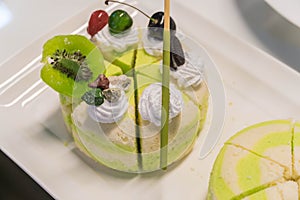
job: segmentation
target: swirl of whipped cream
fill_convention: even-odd
[[[126,96],[125,95],[124,91],[121,91],[121,97],[117,100],[119,101],[115,102],[112,103],[106,100],[104,100],[104,103],[97,107],[92,105],[88,107],[88,113],[92,119],[98,122],[105,123],[113,123],[119,121],[123,116],[124,115],[128,108],[128,100]]]
[[[134,27],[132,27],[127,31],[123,33],[119,34],[111,34],[108,26],[105,26],[102,30],[98,32],[95,36],[96,41],[100,43],[98,46],[100,49],[106,52],[114,51],[120,53],[126,52],[125,51],[129,48],[135,45],[139,42],[139,36],[138,30]]]
[[[163,53],[163,42],[164,41],[153,38],[152,39],[149,35],[148,29],[144,30],[142,37],[142,42],[144,50],[150,55],[157,57],[161,57]],[[182,33],[180,29],[176,31],[176,35],[180,41],[184,40],[185,38],[184,34]]]
[[[203,77],[204,63],[202,59],[199,56],[191,54],[186,52],[185,55],[185,60],[186,60],[184,65],[178,67],[176,71],[171,71],[170,75],[175,79],[177,80],[178,87],[185,88],[192,86],[197,86],[203,81]]]
[[[157,126],[161,126],[161,115],[162,101],[161,103],[162,94],[161,90],[162,86],[161,83],[154,83],[150,85],[143,91],[143,92],[139,102],[139,111],[141,115],[142,118],[151,122]],[[169,116],[170,120],[175,117],[181,112],[183,105],[183,99],[180,91],[176,89],[176,87],[172,84],[170,84],[170,99]]]
[[[163,48],[163,41],[158,40],[150,37],[148,35],[148,31],[144,31],[143,33],[142,40],[143,47],[147,54],[157,57],[162,56]]]

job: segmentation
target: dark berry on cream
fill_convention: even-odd
[[[157,12],[152,15],[150,20],[149,21],[148,26],[149,34],[148,36],[158,40],[163,40],[164,22],[164,12],[160,12],[162,11],[158,12]],[[173,36],[175,33],[176,29],[176,25],[174,20],[170,17],[170,30]]]
[[[100,74],[95,81],[88,84],[89,87],[92,88],[99,88],[103,90],[108,89],[109,87],[109,83],[110,83],[108,78],[103,74]]]

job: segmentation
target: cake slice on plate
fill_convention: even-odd
[[[225,143],[216,160],[211,174],[208,195],[208,199],[294,199],[298,199],[298,186],[299,178],[296,169],[299,165],[294,158],[296,157],[297,124],[289,120],[275,120],[257,124],[246,128],[233,136]]]

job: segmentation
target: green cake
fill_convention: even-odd
[[[171,38],[170,66],[171,70],[169,93],[170,99],[169,103],[170,109],[168,115],[170,120],[166,122],[161,122],[162,82],[163,78],[162,71],[162,55],[150,55],[141,38],[130,40],[130,45],[122,44],[122,38],[131,33],[147,31],[144,34],[150,34],[150,45],[158,45],[156,52],[162,51],[161,30],[141,29],[133,30],[129,16],[126,12],[121,10],[113,11],[108,20],[115,20],[116,24],[110,23],[105,34],[109,34],[109,38],[104,39],[95,35],[104,27],[108,16],[105,11],[100,10],[93,13],[89,23],[88,32],[91,36],[90,40],[83,36],[77,35],[62,35],[54,37],[46,42],[43,49],[43,60],[44,66],[41,71],[41,78],[59,94],[62,111],[65,123],[68,130],[72,135],[77,146],[82,152],[97,162],[115,170],[136,173],[150,172],[161,169],[162,149],[161,144],[161,123],[169,124],[168,137],[166,162],[167,166],[181,159],[191,151],[196,140],[203,127],[206,117],[208,105],[209,91],[203,79],[202,69],[203,63],[198,61],[198,55],[193,56],[191,52],[183,50],[181,43],[173,31]],[[163,23],[163,12],[157,12],[152,17],[148,26],[160,28]],[[171,29],[175,30],[176,26],[171,19]],[[99,17],[103,18],[99,26]],[[125,24],[118,24],[121,20]]]
[[[129,105],[128,112],[123,119],[116,123],[108,124],[95,122],[89,116],[87,112],[87,105],[84,101],[74,109],[73,118],[73,135],[78,138],[77,143],[91,157],[97,161],[112,168],[123,171],[134,172],[153,171],[159,169],[160,153],[159,144],[160,146],[160,128],[142,119],[140,128],[141,136],[141,163],[138,163],[137,146],[135,134],[134,107],[135,109],[134,99],[133,85],[125,94],[129,100]],[[191,149],[202,127],[206,115],[208,103],[208,90],[204,83],[194,91],[194,97],[186,95],[183,90],[182,92],[184,107],[181,113],[170,122],[169,147],[169,156],[168,163],[170,164],[186,155]],[[159,71],[159,63],[155,62],[151,64],[143,62],[143,59],[136,59],[136,70],[139,98],[147,86],[161,81],[161,75]],[[109,68],[117,69],[115,65],[109,65],[106,71],[113,75],[113,71]],[[137,58],[146,56],[143,50],[137,51]]]
[[[208,195],[208,199],[241,199],[258,200],[288,199],[295,200],[299,199],[299,169],[300,163],[299,150],[300,124],[289,120],[275,120],[257,124],[244,129],[229,139],[221,150],[216,160],[211,174]]]

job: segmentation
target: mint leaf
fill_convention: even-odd
[[[102,90],[98,88],[94,88],[96,89],[93,89],[85,93],[81,98],[84,102],[85,101],[88,105],[92,105],[99,106],[104,103],[104,98],[102,94]]]

